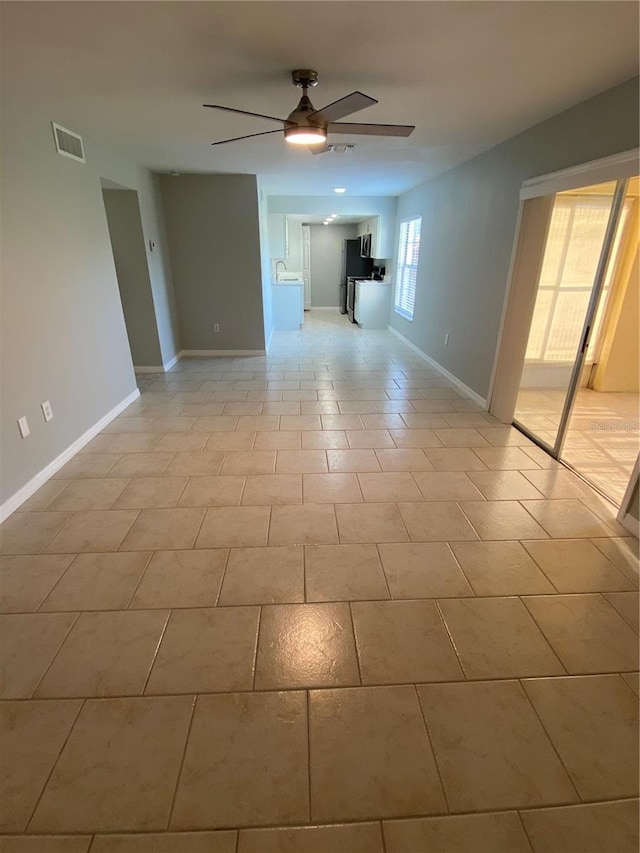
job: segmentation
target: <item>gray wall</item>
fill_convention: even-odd
[[[0,415],[0,504],[7,500],[136,389],[136,384],[108,231],[101,178],[137,191],[145,240],[154,239],[158,245],[152,257],[147,251],[155,311],[165,362],[177,348],[177,333],[171,313],[172,293],[171,274],[165,243],[163,222],[153,175],[145,168],[110,151],[74,124],[73,117],[51,114],[45,105],[13,97],[10,80],[5,80],[2,91],[2,118],[3,126],[1,211],[3,231],[0,307],[1,410]],[[57,120],[83,134],[87,162],[82,164],[61,156],[55,150],[50,120]],[[28,439],[20,439],[16,419],[26,414],[32,431]],[[55,419],[45,425],[39,403],[50,399]]]
[[[398,220],[415,215],[422,215],[422,235],[414,320],[410,323],[392,311],[390,322],[395,329],[484,398],[488,392],[514,239],[521,183],[526,179],[638,147],[638,77],[548,120],[399,197]],[[449,346],[444,345],[444,333],[450,333]]]
[[[162,358],[141,221],[137,193],[130,190],[103,190],[103,194],[111,243],[126,327],[134,366],[162,366]]]
[[[343,245],[345,239],[356,238],[356,225],[331,225],[327,226],[321,225],[310,225],[310,259],[311,307],[333,307],[339,305],[339,285],[341,281],[343,257]]]
[[[3,232],[1,314],[1,460],[0,499],[2,503],[136,388],[98,175],[94,166],[82,164],[56,154],[48,115],[39,112],[30,116],[26,104],[3,108],[2,215]],[[24,414],[29,418],[31,436],[21,440],[15,420]],[[55,419],[45,425],[39,406],[46,398],[51,401]],[[86,140],[88,159],[92,156],[90,140]]]
[[[262,277],[257,178],[253,175],[191,175],[160,177],[169,243],[182,350],[264,350],[265,344],[262,298]],[[213,333],[214,322],[220,324],[220,333]]]
[[[143,222],[146,227],[148,239],[154,239],[155,247],[152,253],[147,241],[145,247],[150,275],[157,327],[162,354],[162,360],[165,365],[176,357],[180,350],[177,314],[171,266],[169,257],[168,244],[160,186],[160,179],[158,175],[145,170],[141,184],[145,192],[139,192],[139,202]]]

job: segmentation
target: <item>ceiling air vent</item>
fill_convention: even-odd
[[[327,151],[331,153],[339,154],[352,153],[356,147],[355,144],[344,144],[329,143],[327,146]]]
[[[66,128],[52,122],[57,152],[62,155],[84,163],[85,159],[83,145],[81,136]]]

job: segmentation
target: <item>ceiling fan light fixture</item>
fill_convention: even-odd
[[[285,139],[289,144],[306,145],[322,144],[326,142],[326,132],[320,127],[302,126],[290,127],[285,129]]]

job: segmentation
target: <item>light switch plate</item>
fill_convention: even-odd
[[[45,421],[47,423],[53,419],[53,414],[51,404],[49,400],[42,402],[41,407]]]
[[[25,438],[30,435],[30,430],[26,416],[19,418],[17,422],[20,432],[22,438]]]

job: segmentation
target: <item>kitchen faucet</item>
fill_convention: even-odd
[[[276,280],[278,280],[278,265],[282,263],[285,272],[287,269],[285,262],[282,260],[278,260],[275,265],[275,270]]]

